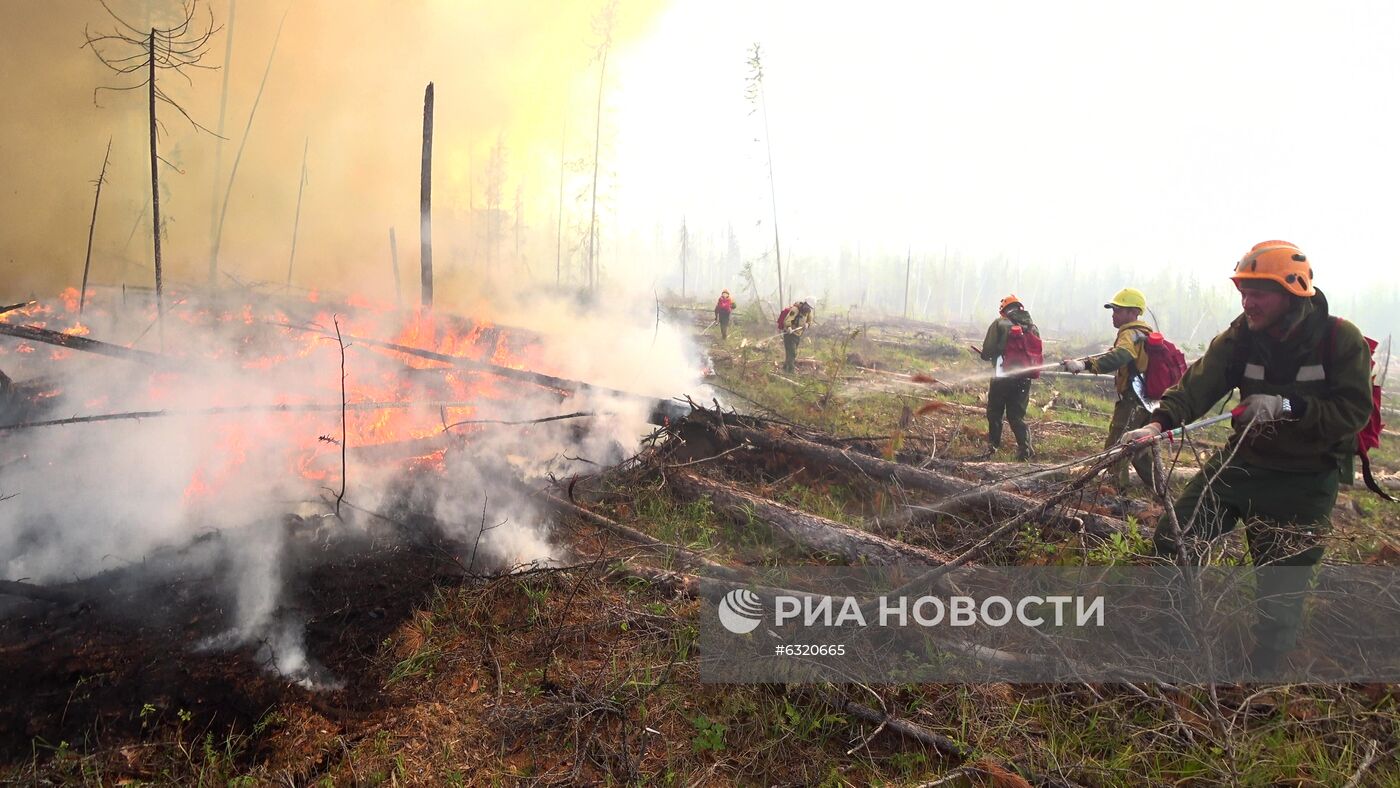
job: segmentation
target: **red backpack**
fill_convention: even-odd
[[[1382,388],[1376,380],[1374,355],[1378,345],[1377,341],[1363,335],[1370,355],[1372,399],[1372,410],[1368,422],[1357,434],[1356,454],[1361,458],[1363,480],[1368,488],[1387,500],[1395,500],[1384,491],[1374,479],[1369,460],[1369,450],[1379,447],[1382,432],[1385,426],[1381,411],[1383,395]],[[1329,362],[1335,343],[1336,328],[1340,320],[1334,317],[1324,353],[1324,363]]]
[[[1158,332],[1151,332],[1146,338],[1146,349],[1148,360],[1148,368],[1145,374],[1144,385],[1146,397],[1150,400],[1159,400],[1166,391],[1180,380],[1187,370],[1187,363],[1182,351]]]
[[[1044,362],[1043,355],[1043,345],[1041,339],[1036,333],[1025,331],[1021,325],[1012,325],[1002,354],[1004,371],[1009,372],[1025,368],[1042,366]],[[1040,378],[1040,370],[1017,376],[1031,379]]]
[[[779,314],[777,320],[777,328],[779,332],[785,331],[785,320],[786,318],[792,310],[791,306],[782,309]]]

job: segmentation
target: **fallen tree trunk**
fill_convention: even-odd
[[[97,354],[119,359],[138,362],[158,367],[172,369],[187,367],[188,362],[176,360],[160,354],[130,348],[84,337],[76,336],[28,325],[12,325],[0,323],[0,334],[62,347],[73,350]]]
[[[872,479],[948,497],[945,501],[929,509],[948,513],[982,506],[995,516],[1010,516],[1031,510],[1040,505],[1035,500],[986,485],[979,485],[930,471],[858,453],[825,446],[799,438],[731,424],[723,427],[729,442],[743,441],[765,450],[784,453],[812,464],[862,474]],[[1050,524],[1081,523],[1089,534],[1104,536],[1114,532],[1127,533],[1127,526],[1122,520],[1082,511],[1050,513]],[[711,428],[713,434],[723,440],[719,430]]]
[[[711,572],[728,573],[728,568],[711,560],[699,552],[686,547],[670,544],[584,508],[548,492],[540,492],[539,496],[558,511],[572,515],[628,541],[648,548],[683,568],[702,568]]]
[[[906,563],[940,565],[950,560],[949,556],[930,549],[895,541],[841,524],[715,481],[687,473],[673,471],[666,474],[668,484],[679,493],[690,498],[708,497],[717,509],[741,524],[758,521],[786,539],[813,553],[839,556],[849,563],[864,563],[872,565],[888,565]]]
[[[0,594],[59,604],[74,604],[82,601],[84,597],[68,592],[18,581],[0,580]]]

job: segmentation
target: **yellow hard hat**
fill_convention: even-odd
[[[1294,244],[1285,241],[1273,240],[1256,244],[1237,264],[1232,279],[1238,286],[1242,281],[1255,280],[1269,280],[1277,283],[1293,295],[1307,298],[1315,294],[1313,286],[1313,272],[1307,258]]]
[[[1134,288],[1123,288],[1114,295],[1110,302],[1106,303],[1103,307],[1108,308],[1118,307],[1127,308],[1135,308],[1141,310],[1146,310],[1146,302],[1144,294],[1140,291]]]

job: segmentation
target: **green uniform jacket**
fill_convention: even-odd
[[[1004,354],[1006,342],[1013,324],[1020,325],[1027,331],[1039,336],[1039,332],[1028,312],[1024,309],[1012,309],[1006,315],[995,320],[989,327],[981,349],[981,358],[986,361],[994,361]]]
[[[1204,356],[1189,367],[1181,381],[1164,395],[1152,419],[1167,429],[1197,420],[1234,388],[1239,387],[1241,399],[1258,393],[1285,396],[1291,403],[1292,417],[1271,424],[1255,426],[1240,447],[1238,457],[1243,463],[1284,471],[1323,471],[1338,467],[1348,479],[1358,433],[1368,422],[1372,408],[1370,352],[1358,327],[1344,320],[1332,320],[1325,296],[1319,291],[1284,318],[1289,327],[1280,339],[1249,330],[1243,314],[1212,340]],[[1237,444],[1243,424],[1238,424],[1225,453]]]
[[[788,331],[810,326],[812,322],[812,312],[808,312],[804,315],[800,314],[798,310],[791,308],[783,318],[783,329]]]
[[[1149,324],[1142,321],[1133,321],[1120,327],[1113,347],[1110,351],[1087,360],[1086,367],[1088,371],[1101,374],[1115,371],[1115,387],[1121,398],[1132,394],[1132,380],[1136,375],[1145,373],[1148,367],[1148,359],[1144,338],[1154,330]]]

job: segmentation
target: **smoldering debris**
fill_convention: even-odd
[[[63,583],[89,583],[88,599],[121,602],[121,621],[138,622],[152,607],[131,601],[178,578],[199,579],[201,592],[217,600],[218,615],[201,622],[184,648],[236,652],[309,688],[335,687],[338,679],[308,647],[304,635],[315,619],[302,599],[307,577],[384,550],[427,551],[464,573],[485,573],[558,560],[546,517],[521,489],[522,481],[579,473],[621,459],[634,449],[660,404],[654,399],[549,373],[579,371],[580,357],[599,355],[568,345],[568,333],[512,329],[444,314],[403,313],[363,303],[329,303],[280,297],[241,304],[191,293],[176,298],[166,317],[178,330],[166,330],[164,348],[151,330],[153,310],[91,296],[80,322],[70,292],[61,304],[27,304],[0,317],[11,340],[0,345],[0,361],[21,383],[12,388],[0,427],[0,491],[15,497],[0,504],[0,576],[45,587]],[[548,358],[570,358],[573,369],[549,365]],[[631,379],[655,391],[667,384]],[[605,364],[636,363],[614,354]]]

